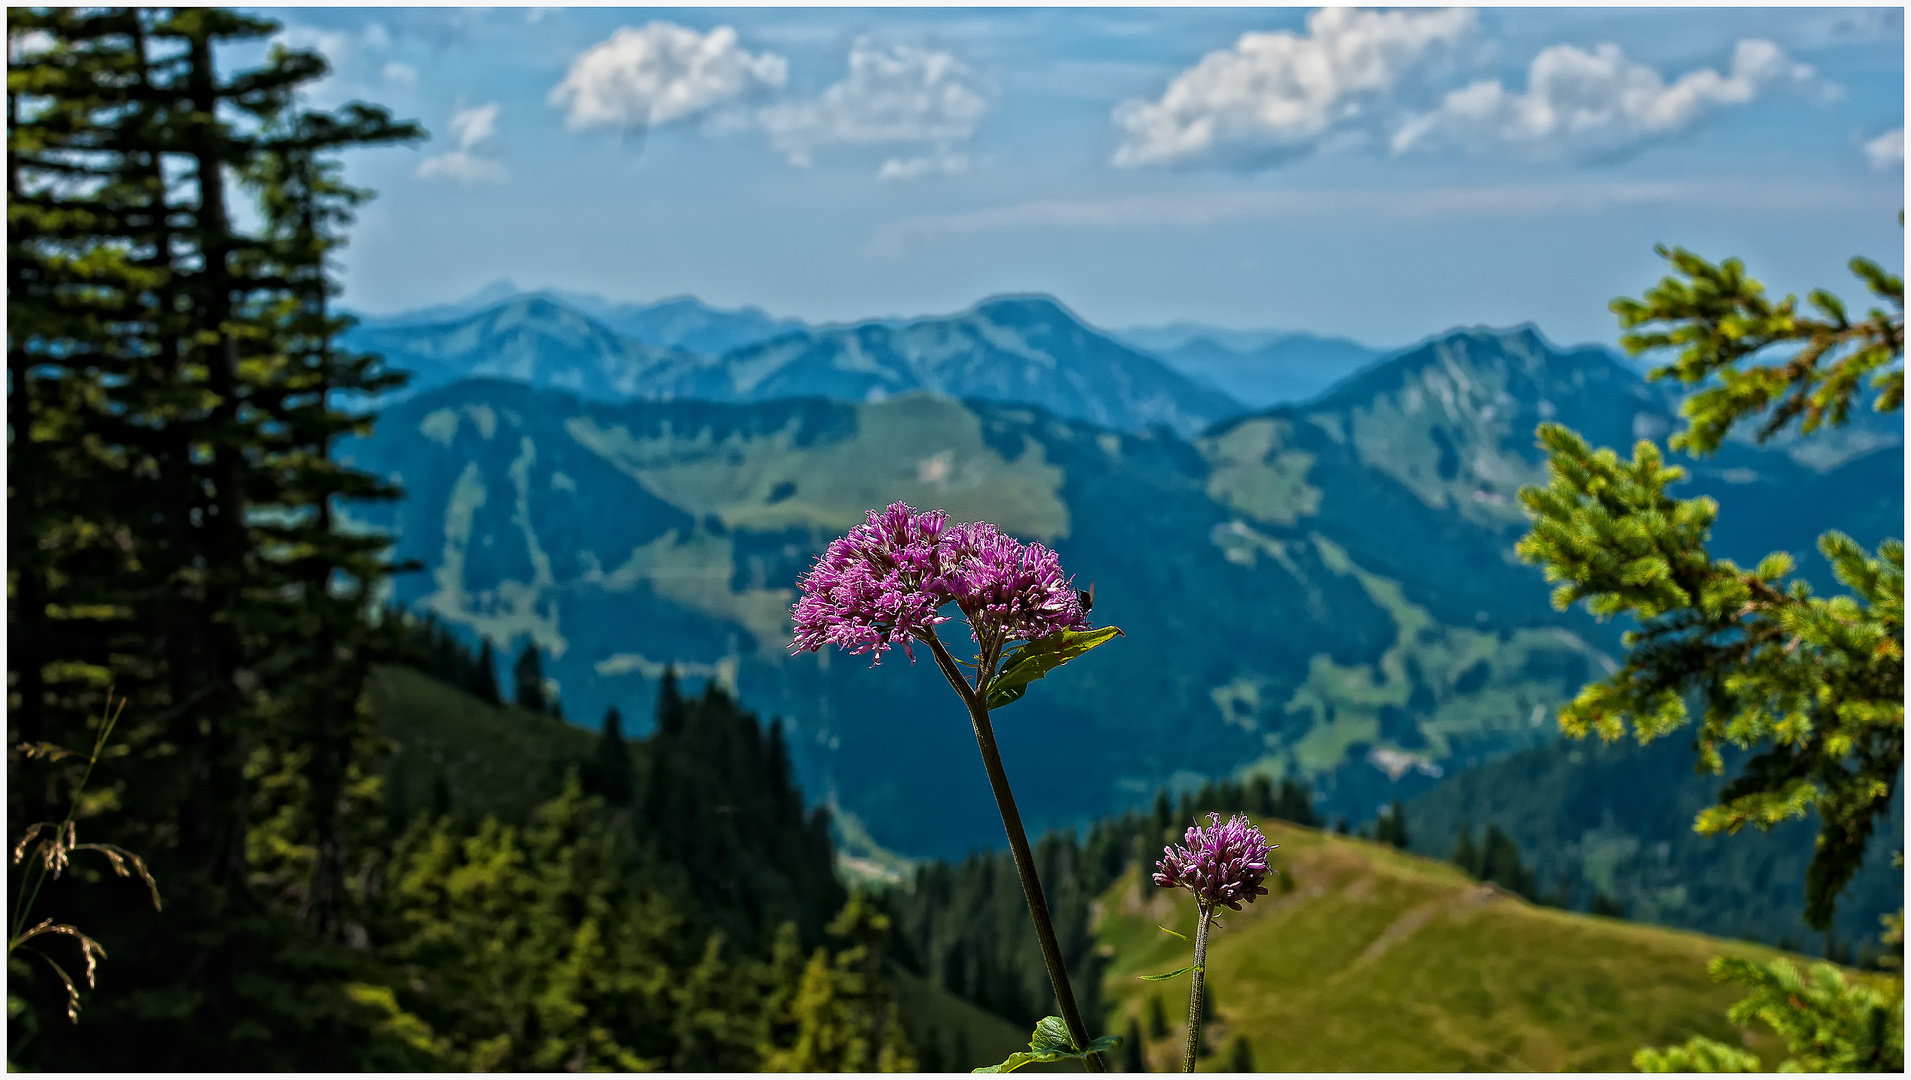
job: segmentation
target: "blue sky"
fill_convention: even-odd
[[[1827,284],[1855,300],[1843,262],[1859,252],[1902,269],[1903,18],[1901,9],[1174,9],[617,9],[272,9],[285,41],[325,52],[336,74],[313,92],[314,104],[375,100],[432,131],[427,145],[353,155],[348,173],[381,196],[362,215],[344,262],[347,305],[377,314],[458,299],[500,279],[643,302],[681,294],[819,321],[953,312],[993,293],[1045,291],[1106,328],[1191,320],[1233,327],[1309,330],[1392,347],[1459,324],[1533,322],[1559,343],[1614,340],[1607,300],[1657,280],[1656,241],[1744,259],[1775,290]]]

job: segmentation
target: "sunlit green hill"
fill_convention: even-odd
[[[393,818],[401,823],[420,811],[459,813],[474,821],[490,815],[509,821],[524,821],[534,807],[560,792],[566,772],[585,758],[595,742],[590,732],[555,718],[506,705],[492,705],[411,668],[376,667],[367,680],[366,694],[381,735],[390,741],[391,755],[383,762],[387,803]]]
[[[1695,1033],[1737,1042],[1742,1034],[1725,1022],[1725,1010],[1743,991],[1713,984],[1705,974],[1708,959],[1723,952],[1769,959],[1778,953],[1756,945],[1536,906],[1470,879],[1454,866],[1359,840],[1270,821],[1262,827],[1279,847],[1269,896],[1225,917],[1210,944],[1209,975],[1217,1016],[1205,1069],[1222,1069],[1233,1038],[1246,1035],[1259,1071],[1626,1071],[1637,1047],[1681,1042]],[[1103,895],[1099,936],[1113,954],[1105,983],[1109,1031],[1126,1032],[1130,1017],[1146,1025],[1148,996],[1159,994],[1171,1032],[1147,1043],[1151,1071],[1177,1070],[1187,1002],[1187,979],[1151,984],[1135,977],[1187,965],[1192,947],[1156,928],[1160,924],[1192,936],[1196,912],[1187,892],[1158,889],[1135,869]],[[1772,1067],[1777,1045],[1754,1044]]]

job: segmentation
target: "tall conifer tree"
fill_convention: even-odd
[[[364,777],[356,765],[372,732],[359,706],[359,690],[374,654],[391,651],[372,626],[375,586],[388,571],[383,536],[344,533],[337,525],[337,501],[393,500],[397,488],[335,462],[331,450],[339,435],[368,433],[370,416],[340,410],[340,398],[361,400],[403,383],[403,376],[383,370],[377,357],[349,353],[334,341],[352,322],[331,312],[330,255],[344,244],[342,231],[369,193],[344,183],[332,154],[340,148],[409,141],[423,134],[413,125],[396,123],[381,109],[353,103],[336,116],[300,110],[267,127],[245,177],[256,192],[267,224],[254,273],[279,285],[256,310],[258,321],[278,334],[277,348],[256,379],[249,401],[264,416],[262,458],[277,484],[272,503],[279,513],[254,524],[268,570],[280,583],[268,633],[280,650],[271,661],[289,706],[284,724],[269,752],[300,799],[291,808],[302,835],[290,838],[311,864],[298,876],[299,908],[308,927],[335,939],[345,931],[346,804],[351,779]]]
[[[469,689],[482,700],[495,705],[501,703],[501,695],[497,680],[495,655],[489,639],[485,639],[482,643],[478,658],[474,680]]]
[[[549,705],[542,668],[541,658],[535,640],[527,642],[515,663],[513,669],[514,690],[513,694],[514,704],[529,711],[541,713],[547,711]]]
[[[25,1060],[59,1068],[355,1066],[337,1032],[349,1012],[338,984],[287,974],[306,997],[261,992],[289,945],[276,890],[256,888],[261,798],[259,754],[317,761],[320,783],[294,800],[304,821],[285,835],[314,850],[340,843],[321,806],[335,807],[356,720],[338,702],[357,698],[341,651],[360,658],[350,616],[313,595],[312,584],[338,570],[375,579],[375,546],[350,549],[319,505],[338,495],[372,495],[366,480],[323,461],[341,418],[311,382],[343,389],[366,374],[309,346],[336,332],[302,314],[325,289],[323,255],[335,241],[343,188],[293,193],[298,152],[309,153],[308,180],[327,151],[409,132],[370,109],[342,116],[323,138],[293,146],[296,90],[326,71],[316,54],[276,49],[260,67],[224,76],[216,60],[225,45],[266,37],[276,24],[215,9],[92,9],[9,12],[9,502],[11,513],[9,715],[13,738],[77,744],[109,684],[130,699],[112,767],[119,803],[84,826],[147,855],[168,896],[163,918],[112,891],[56,882],[47,895],[96,927],[114,956],[114,992],[89,1010],[85,1039],[46,1026]],[[58,780],[10,786],[14,821],[48,818],[42,805],[65,797]],[[233,224],[238,201],[267,194],[264,229],[249,234]],[[337,877],[311,860],[296,893],[337,896]],[[335,930],[337,904],[321,901],[307,920]],[[180,1001],[198,1002],[190,1030],[169,1015]],[[235,1050],[233,1024],[270,1034]]]
[[[606,711],[596,749],[587,772],[588,788],[612,806],[629,806],[635,794],[635,769],[629,746],[623,734],[621,713],[613,706]]]

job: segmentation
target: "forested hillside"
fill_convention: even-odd
[[[1450,778],[1405,805],[1412,850],[1435,858],[1451,857],[1465,828],[1477,838],[1490,825],[1512,837],[1544,895],[1558,894],[1581,910],[1594,903],[1631,918],[1824,955],[1828,942],[1804,924],[1801,883],[1813,849],[1814,822],[1794,820],[1767,834],[1753,829],[1728,837],[1701,837],[1691,826],[1700,811],[1714,804],[1728,777],[1698,774],[1688,742],[1672,737],[1642,748],[1637,743],[1563,740],[1508,756]],[[1840,903],[1834,954],[1857,962],[1876,954],[1881,919],[1903,905],[1903,872],[1893,864],[1894,838],[1903,837],[1901,792],[1862,873]]]
[[[1466,331],[1400,356],[1312,405],[1229,422],[1191,443],[1162,432],[1123,434],[1013,406],[917,397],[860,405],[812,399],[744,405],[681,402],[593,403],[503,382],[470,382],[432,391],[389,410],[377,435],[340,448],[360,468],[405,479],[406,502],[356,514],[428,569],[399,579],[397,595],[511,656],[534,640],[575,716],[649,699],[666,663],[721,682],[786,717],[799,773],[886,846],[909,854],[956,854],[995,837],[994,817],[974,776],[934,766],[972,753],[961,718],[908,666],[785,655],[793,580],[830,537],[892,499],[937,506],[1055,546],[1080,582],[1098,586],[1098,613],[1130,634],[1113,648],[1144,650],[1148,661],[1057,673],[1058,693],[1022,703],[1002,734],[1012,758],[1059,737],[1107,760],[1031,788],[1024,801],[1038,828],[1121,808],[1163,784],[1251,767],[1313,781],[1328,811],[1366,821],[1375,806],[1425,790],[1441,774],[1553,738],[1550,710],[1611,660],[1618,628],[1550,610],[1540,576],[1509,555],[1523,522],[1512,493],[1540,474],[1530,430],[1542,415],[1564,416],[1607,438],[1670,428],[1672,403],[1600,350],[1557,353],[1531,332]],[[1895,492],[1901,464],[1878,451],[1818,475],[1782,453],[1737,448],[1694,467],[1687,489],[1715,495],[1726,508],[1719,546],[1742,557],[1803,546],[1820,520],[1875,538],[1896,527],[1888,495],[1853,501],[1848,491]]]

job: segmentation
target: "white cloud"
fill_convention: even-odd
[[[950,175],[966,171],[970,163],[967,156],[942,149],[932,153],[909,158],[891,158],[882,162],[877,175],[879,180],[911,180],[933,175]]]
[[[509,174],[493,153],[501,105],[495,102],[457,111],[450,120],[450,128],[457,145],[454,149],[427,159],[420,164],[415,174],[417,178],[429,181],[449,181],[467,186],[488,183],[504,183]]]
[[[1116,107],[1113,119],[1124,135],[1113,162],[1121,166],[1263,163],[1317,148],[1323,140],[1359,138],[1389,115],[1392,93],[1475,32],[1476,14],[1460,9],[1382,12],[1327,7],[1308,16],[1306,35],[1284,32],[1244,34],[1231,48],[1212,52],[1172,80],[1159,101],[1130,100]]]
[[[1810,66],[1794,61],[1770,40],[1739,40],[1726,73],[1703,67],[1668,83],[1658,71],[1627,58],[1616,45],[1602,44],[1589,51],[1563,44],[1544,49],[1530,62],[1525,93],[1508,90],[1497,80],[1484,80],[1448,93],[1439,108],[1411,120],[1395,133],[1390,144],[1395,153],[1456,144],[1480,149],[1513,148],[1541,157],[1585,157],[1620,153],[1647,142],[1687,132],[1718,108],[1750,103],[1768,88],[1786,84],[1802,89],[1827,89]]]
[[[355,30],[335,30],[306,25],[289,25],[274,38],[275,43],[289,48],[313,50],[325,59],[331,71],[325,78],[304,88],[312,105],[331,108],[353,99],[378,99],[397,90],[410,90],[419,82],[417,69],[392,57],[400,42],[383,23],[374,22]]]
[[[933,157],[885,162],[879,175],[892,179],[958,170],[949,164],[962,159],[948,150],[948,145],[972,137],[988,109],[988,101],[970,69],[950,53],[902,45],[880,48],[864,39],[853,44],[848,60],[849,74],[813,99],[780,102],[761,110],[757,118],[774,147],[786,154],[793,164],[808,165],[816,148],[829,145],[923,142],[937,144]]]
[[[1900,127],[1884,133],[1865,143],[1863,148],[1865,155],[1873,168],[1882,171],[1896,167],[1901,168],[1904,163],[1904,129]]]
[[[772,53],[753,54],[739,47],[735,29],[722,25],[704,34],[673,23],[654,21],[641,28],[623,27],[575,59],[565,79],[549,95],[549,104],[567,109],[566,124],[573,131],[602,127],[649,128],[694,116],[763,88],[781,88],[787,77],[787,60]]]
[[[352,34],[345,31],[326,30],[307,25],[294,25],[285,28],[278,36],[279,42],[289,48],[311,50],[320,53],[335,69],[349,61],[354,52]],[[382,43],[382,38],[372,38],[369,34],[366,44],[374,46]]]

